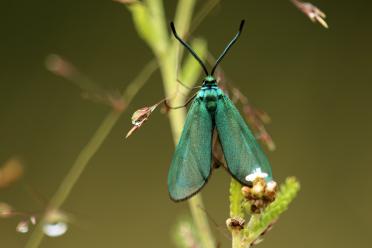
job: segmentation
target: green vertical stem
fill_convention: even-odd
[[[67,198],[91,159],[101,146],[109,134],[121,115],[122,112],[112,110],[105,118],[85,147],[82,149],[74,163],[48,204],[47,212],[59,209]],[[124,101],[128,104],[130,103],[136,94],[153,73],[157,67],[156,61],[152,60],[148,65],[147,64],[141,72],[129,85],[123,93]],[[43,230],[43,226],[47,221],[44,216],[39,222],[32,234],[25,247],[28,248],[35,248],[39,246],[44,236]]]
[[[203,248],[215,248],[214,242],[208,222],[206,214],[204,211],[204,207],[201,194],[199,193],[193,197],[188,201],[191,213],[200,238],[201,243]],[[168,56],[169,64],[165,64],[166,66],[162,68],[162,73],[165,84],[165,90],[167,97],[171,97],[175,93],[177,83],[175,79],[176,79],[175,66],[176,60],[175,56]],[[174,111],[170,111],[169,115],[170,119],[171,128],[173,136],[174,143],[177,144],[181,134],[185,119],[186,115],[186,109],[181,109]],[[183,97],[177,97],[173,102],[174,105],[181,105],[184,101]]]
[[[172,105],[176,106],[184,104],[184,96],[174,98],[177,88],[177,80],[176,70],[178,61],[177,60],[177,41],[173,39],[166,44],[168,45],[165,53],[157,54],[163,81],[165,93],[167,98],[172,98]],[[188,201],[195,225],[203,248],[215,248],[215,243],[208,223],[208,219],[204,211],[202,197],[200,193]],[[181,34],[185,34],[189,27],[196,0],[180,0],[178,4],[176,17],[175,18],[178,32]],[[186,109],[181,109],[176,111],[170,111],[169,116],[174,143],[177,144],[181,134],[186,115]],[[152,16],[154,22],[157,22],[162,25],[157,26],[157,31],[159,31],[160,38],[159,43],[163,39],[165,30],[169,30],[168,25],[163,26],[165,18],[163,11],[158,10],[163,7],[160,0],[148,0],[147,2],[150,10],[153,14],[157,14],[162,16]],[[163,47],[160,43],[158,47]],[[164,30],[159,30],[163,28]]]
[[[230,198],[229,196],[230,204],[230,218],[244,218],[244,214],[242,208],[243,196],[241,192],[242,185],[237,181],[233,178],[231,179],[230,188]],[[240,229],[234,228],[235,229],[231,229],[232,239],[232,248],[241,248],[242,232]]]
[[[199,238],[201,242],[203,248],[214,248],[216,247],[214,239],[210,228],[206,214],[204,211],[203,201],[200,193],[193,197],[188,201],[193,219],[196,226],[198,230]]]
[[[150,17],[156,28],[156,40],[157,44],[148,44],[155,49],[154,52],[158,59],[159,64],[164,86],[165,93],[166,97],[172,99],[172,105],[177,106],[181,105],[185,102],[185,97],[180,95],[174,99],[177,89],[177,62],[177,47],[178,43],[174,40],[168,40],[167,32],[168,26],[165,22],[165,18],[163,8],[163,4],[161,0],[147,0],[146,3],[152,15]],[[197,194],[188,201],[191,213],[203,248],[215,248],[215,243],[208,223],[208,219],[205,212],[201,194]],[[185,34],[189,27],[191,20],[192,12],[195,5],[195,0],[180,0],[177,9],[176,19],[177,29],[180,34]],[[186,115],[186,109],[180,109],[176,111],[170,111],[169,116],[174,143],[177,144],[181,134]],[[197,71],[188,77],[187,82],[191,82],[196,79],[200,72]]]
[[[207,216],[204,210],[204,206],[201,194],[200,193],[188,200],[191,213],[203,248],[215,248],[215,242],[209,225]],[[180,109],[175,111],[170,111],[169,115],[173,137],[175,144],[177,144],[181,134],[185,119],[186,115],[186,109]],[[166,68],[161,68],[163,69],[162,73],[165,84],[165,89],[167,97],[171,97],[175,92],[177,83],[175,79],[176,78],[175,67],[173,63]],[[177,97],[173,102],[175,105],[183,103],[182,97]],[[168,67],[171,71],[167,73],[164,73]]]
[[[157,56],[158,56],[167,52],[167,49],[169,44],[168,33],[166,27],[168,27],[165,17],[164,12],[163,1],[161,0],[146,0],[146,5],[147,5],[150,12],[150,14],[149,18],[150,18],[153,29],[157,31],[153,34],[156,36],[155,43],[157,44],[148,44],[155,49],[154,53],[155,52]]]
[[[177,29],[179,34],[181,37],[185,35],[188,30],[189,32],[189,27],[191,22],[192,14],[195,5],[195,1],[193,0],[181,0],[178,5],[177,8],[175,18],[175,25],[177,25]]]
[[[241,239],[242,239],[241,235],[242,236],[241,230],[232,230],[232,248],[242,248],[241,243],[242,245]]]

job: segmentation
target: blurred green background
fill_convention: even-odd
[[[247,1],[223,1],[205,20],[192,36],[205,38],[212,53],[217,56],[235,32],[241,18],[247,19],[246,29],[238,43],[222,63],[225,71],[256,106],[268,112],[274,121],[268,128],[277,146],[277,150],[269,154],[276,180],[281,183],[290,174],[298,177],[302,186],[300,194],[259,247],[369,247],[372,216],[371,182],[372,164],[371,146],[372,106],[372,32],[371,1],[312,1],[328,14],[329,31],[311,22],[288,1]],[[46,199],[51,197],[78,154],[110,109],[106,106],[82,99],[80,90],[73,84],[46,71],[45,59],[50,52],[62,55],[93,80],[107,89],[123,89],[152,57],[152,53],[134,30],[130,14],[122,5],[109,0],[95,1],[55,1],[38,0],[34,1],[0,1],[0,69],[0,163],[17,154],[25,163],[25,175],[21,182],[0,191],[0,202],[7,202],[19,210],[36,211],[41,209],[39,203],[25,189],[30,186]],[[174,148],[167,117],[157,112],[143,128],[128,140],[123,138],[130,127],[130,114],[139,107],[155,103],[164,96],[158,71],[137,96],[83,174],[63,208],[75,218],[67,234],[59,238],[44,240],[42,247],[173,247],[170,235],[178,216],[188,214],[187,202],[176,204],[169,200],[166,185],[167,171]],[[223,170],[218,170],[202,192],[209,215],[222,227],[228,215],[228,195],[229,175]],[[29,235],[17,233],[15,228],[20,218],[0,219],[0,247],[23,247]],[[172,20],[176,1],[166,0],[165,4],[168,20]],[[212,227],[223,247],[229,247],[229,242],[213,224]]]

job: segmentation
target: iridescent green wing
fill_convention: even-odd
[[[189,110],[180,140],[176,148],[169,171],[168,178],[168,189],[171,199],[175,201],[179,201],[187,199],[197,193],[205,184],[210,176],[211,170],[212,123],[211,116],[207,110],[204,103],[196,97]]]
[[[257,142],[253,134],[250,130],[234,105],[228,97],[222,93],[222,97],[218,100],[215,118],[216,126],[220,140],[227,165],[227,169],[233,177],[241,183],[247,185],[248,183],[246,176],[255,172],[260,172],[267,173],[268,177],[266,179],[271,181],[272,177],[271,167],[266,156]]]

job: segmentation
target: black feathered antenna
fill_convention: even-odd
[[[199,63],[202,67],[204,71],[207,76],[209,75],[208,71],[206,67],[202,61],[199,57],[191,47],[191,46],[181,39],[178,35],[175,29],[174,23],[172,22],[170,23],[171,29],[175,37],[182,45],[186,47],[189,51]]]
[[[216,69],[218,65],[226,54],[231,47],[237,40],[241,33],[242,32],[245,21],[246,20],[242,20],[240,24],[240,25],[239,29],[237,33],[234,37],[226,47],[220,56],[217,60],[211,72],[212,77],[213,76]]]

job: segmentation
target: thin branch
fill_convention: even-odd
[[[112,110],[105,118],[96,131],[86,146],[82,149],[70,170],[63,180],[56,192],[53,196],[48,205],[48,210],[55,210],[60,208],[67,198],[89,162],[101,146],[120,117],[122,112]],[[130,83],[122,95],[128,105],[134,97],[157,68],[158,66],[155,60],[148,63],[135,79]],[[43,226],[46,222],[45,215],[36,227],[25,247],[28,248],[35,248],[39,246],[44,236],[42,229]]]

